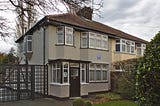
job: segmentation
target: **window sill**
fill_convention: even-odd
[[[103,80],[105,81],[89,81],[89,83],[108,83],[108,80]]]
[[[134,53],[129,53],[125,52],[115,51],[115,53],[120,54],[124,54],[133,55],[137,55]]]
[[[67,85],[68,86],[71,84],[67,83],[62,83],[64,84],[58,83],[50,83],[50,85],[54,85],[63,86]]]
[[[82,49],[89,49],[102,51],[110,51],[108,49],[104,49],[92,48],[79,48]]]
[[[89,83],[84,82],[82,83],[80,84],[82,85],[88,85]]]
[[[55,44],[55,46],[67,46],[76,48],[76,46],[72,45],[60,44]]]

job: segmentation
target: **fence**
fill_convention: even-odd
[[[44,97],[42,96],[48,95],[48,67],[44,65],[0,65],[0,102],[12,101],[28,99],[34,99],[40,97]]]

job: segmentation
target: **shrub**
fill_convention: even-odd
[[[137,73],[137,84],[136,82],[137,88],[137,98],[140,104],[140,106],[159,106],[160,104],[160,31],[148,45],[147,45],[145,53],[143,58],[142,59],[140,64],[139,65]]]
[[[113,90],[114,92],[118,93],[124,98],[130,99],[134,99],[136,95],[136,91],[135,93],[136,89],[135,85],[136,83],[136,72],[138,64],[140,59],[136,59],[138,58],[134,59],[130,59],[121,61],[114,63],[114,66],[119,66],[123,69],[121,70],[125,70],[122,72],[118,72],[118,77],[115,77],[117,78],[113,80],[113,83],[115,83],[114,86],[115,86]],[[116,72],[113,73],[116,75]]]
[[[73,102],[73,106],[85,106],[85,103],[83,99],[75,99]]]
[[[91,102],[87,101],[86,101],[84,105],[85,106],[92,106]]]

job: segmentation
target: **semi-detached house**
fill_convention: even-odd
[[[81,16],[75,14],[67,13],[66,14],[50,15],[46,16],[42,19],[34,26],[30,29],[21,37],[16,41],[19,46],[19,57],[21,61],[20,64],[29,64],[48,65],[48,94],[55,97],[64,98],[85,96],[93,92],[97,92],[106,91],[110,90],[110,80],[111,62],[118,61],[126,59],[135,58],[143,55],[143,52],[145,48],[147,41],[136,37],[126,33],[103,24]]]

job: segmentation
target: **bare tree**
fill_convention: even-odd
[[[80,9],[81,9],[86,6],[87,7],[91,7],[93,9],[93,13],[99,16],[101,16],[100,14],[100,10],[103,6],[103,0],[98,1],[98,3],[93,0],[5,0],[0,2],[5,2],[10,4],[14,7],[17,14],[18,14],[17,19],[17,34],[19,35],[23,35],[25,31],[26,30],[30,28],[36,21],[36,17],[35,16],[41,15],[45,15],[50,13],[53,12],[58,12],[63,13],[63,9],[62,11],[61,8],[58,7],[59,3],[63,4],[68,12],[77,11]],[[1,21],[0,22],[1,25],[0,26],[1,27],[0,30],[2,30],[5,32],[0,32],[1,36],[6,36],[5,29],[8,26],[5,26],[3,19],[0,18]],[[0,11],[2,11],[10,9],[10,7],[5,8],[1,8],[0,6]]]

